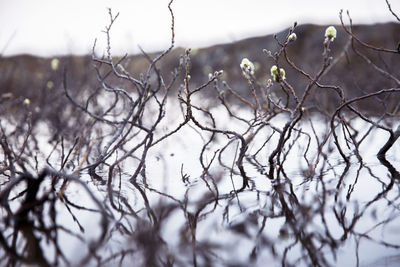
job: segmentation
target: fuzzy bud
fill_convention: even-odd
[[[273,65],[270,70],[271,71],[271,75],[274,81],[279,82],[278,73],[278,67],[275,65]],[[286,79],[285,74],[286,74],[284,69],[282,68],[281,67],[279,71],[280,77],[282,80]]]
[[[248,79],[250,79],[252,75],[254,75],[255,68],[253,63],[249,60],[247,58],[243,58],[241,62],[240,66],[242,70],[243,75]]]
[[[297,40],[297,36],[296,33],[291,33],[288,38],[289,43],[290,42],[295,41]]]
[[[46,83],[46,87],[49,89],[52,89],[54,86],[54,82],[50,80]]]
[[[218,70],[220,71],[215,71],[214,74],[215,77],[221,76],[223,74],[223,70]]]
[[[325,33],[325,37],[329,39],[331,41],[332,41],[336,38],[337,34],[337,31],[334,26],[330,26],[326,29]]]
[[[282,79],[286,79],[285,74],[285,70],[282,68],[280,68],[280,75]]]
[[[55,58],[51,60],[51,69],[54,71],[58,69],[59,65],[59,60],[56,58]]]
[[[25,98],[23,102],[24,105],[29,106],[31,102],[29,98]]]
[[[271,76],[276,76],[278,72],[278,69],[276,65],[273,65],[270,70],[271,72]]]

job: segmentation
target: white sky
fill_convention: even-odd
[[[140,44],[146,51],[162,50],[170,44],[170,19],[167,7],[169,0],[0,0],[0,53],[7,55],[26,53],[44,56],[68,54],[85,54],[90,51],[95,38],[98,38],[99,50],[103,51],[105,42],[102,31],[109,21],[107,7],[120,14],[112,30],[112,46],[114,54],[136,53]],[[230,42],[248,37],[257,36],[278,32],[292,25],[295,20],[300,24],[308,23],[325,24],[339,24],[338,14],[340,9],[350,10],[354,23],[370,23],[396,21],[388,10],[384,0],[302,0],[175,0],[172,6],[175,14],[176,32],[176,46],[202,47],[218,43]],[[400,0],[391,0],[392,8],[400,15]]]

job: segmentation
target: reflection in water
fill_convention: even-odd
[[[250,186],[241,192],[237,191],[242,182],[231,166],[235,162],[239,143],[226,138],[205,146],[210,135],[198,132],[192,128],[186,128],[166,141],[159,149],[149,152],[146,170],[141,180],[130,181],[130,168],[137,163],[134,157],[119,168],[111,187],[101,181],[108,173],[98,171],[97,177],[68,175],[47,167],[38,177],[21,175],[4,185],[0,196],[3,214],[1,239],[3,264],[35,263],[43,266],[79,264],[121,265],[128,266],[134,262],[140,265],[154,266],[163,265],[185,266],[194,262],[200,266],[265,266],[266,262],[275,266],[327,266],[336,265],[367,266],[376,262],[397,262],[399,243],[399,172],[385,157],[375,158],[367,145],[359,154],[367,156],[361,163],[354,154],[347,165],[332,147],[320,152],[315,138],[299,134],[295,143],[286,151],[277,179],[269,180],[266,167],[259,163],[267,160],[268,153],[279,140],[268,129],[264,134],[255,136],[244,161]],[[380,148],[373,144],[375,139],[384,139],[385,135],[375,132],[365,142],[372,145],[375,152]],[[321,133],[327,130],[323,120],[313,124],[314,130]],[[283,116],[270,123],[282,128]],[[305,123],[300,125],[303,132],[307,132],[312,128]],[[228,125],[232,123],[222,117],[216,119]],[[197,157],[198,153],[203,151],[203,164]],[[397,163],[397,158],[390,159]]]
[[[59,91],[42,90],[40,104],[2,96],[0,108],[0,144],[2,152],[0,164],[0,247],[0,266],[38,265],[45,266],[315,266],[367,266],[373,264],[398,264],[400,243],[399,214],[399,148],[396,141],[400,135],[398,124],[399,106],[394,96],[398,96],[400,83],[389,66],[379,67],[359,47],[398,56],[398,50],[373,47],[358,40],[349,26],[341,25],[350,38],[340,54],[332,54],[333,37],[328,35],[321,42],[322,54],[318,72],[310,74],[301,69],[288,58],[296,25],[289,29],[287,37],[277,41],[277,51],[263,51],[270,62],[272,78],[265,83],[255,77],[255,65],[247,60],[240,67],[248,88],[245,96],[222,78],[223,71],[211,72],[205,83],[199,86],[191,82],[191,50],[187,49],[178,59],[179,65],[167,76],[160,68],[160,60],[172,50],[174,43],[174,17],[170,2],[168,7],[171,14],[171,46],[155,58],[145,55],[149,62],[147,71],[137,76],[126,71],[127,58],[112,59],[110,43],[110,31],[117,17],[110,11],[110,25],[104,29],[107,39],[107,56],[99,58],[93,53],[94,70],[100,87],[74,89],[65,69],[56,84],[60,86]],[[324,84],[323,76],[345,60],[350,49],[371,68],[397,86],[365,93],[362,88],[354,98],[348,99],[343,87]],[[303,80],[304,88],[296,88],[296,82],[278,65],[284,60]],[[381,106],[375,113],[357,109],[364,99]],[[211,89],[216,95],[217,106],[208,105],[201,93]]]

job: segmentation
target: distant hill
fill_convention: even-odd
[[[57,96],[62,95],[62,69],[66,67],[69,87],[76,90],[95,88],[99,86],[93,69],[91,56],[75,56],[59,57],[60,62],[58,70],[51,70],[51,58],[43,58],[26,55],[0,58],[0,89],[1,101],[6,101],[10,98],[23,98],[28,97],[34,102],[43,102],[41,96],[45,90],[54,90]],[[193,48],[192,56],[191,81],[193,87],[207,81],[209,73],[220,69],[224,70],[223,79],[244,96],[248,95],[248,88],[247,81],[242,77],[239,65],[242,58],[246,57],[256,63],[256,76],[259,83],[264,84],[270,77],[269,70],[273,63],[263,52],[263,48],[275,52],[278,47],[273,35],[244,39],[234,43],[222,44],[200,49]],[[376,70],[350,48],[348,52],[328,74],[321,80],[325,84],[334,84],[342,87],[347,98],[356,96],[363,92],[370,92],[395,86],[391,80],[377,73]],[[297,40],[291,44],[288,51],[291,58],[297,66],[314,76],[321,66],[325,26],[307,25],[300,25],[296,28]],[[372,25],[362,25],[354,26],[353,31],[360,39],[375,46],[396,49],[400,41],[400,24],[394,23]],[[386,53],[380,53],[362,48],[360,51],[369,57],[372,62],[390,73],[396,77],[400,77],[400,54]],[[293,85],[296,91],[301,92],[305,88],[307,81],[298,73],[289,67],[281,57],[280,63],[286,70],[287,81]],[[176,48],[159,63],[161,69],[167,76],[179,63],[179,57],[183,52],[184,48]],[[129,55],[127,61],[126,68],[137,76],[147,67],[147,60],[141,55]],[[331,47],[333,58],[337,57],[343,50],[349,37],[340,26],[335,26],[338,30],[338,35]],[[329,109],[331,101],[329,94],[316,94],[313,101],[324,101]],[[358,105],[366,110],[373,110],[377,108],[366,101]],[[287,34],[287,30],[277,34],[277,39],[282,40]],[[387,103],[397,105],[399,99],[387,99]],[[207,96],[214,96],[215,92],[211,89],[205,91]],[[359,48],[359,44],[354,45]]]

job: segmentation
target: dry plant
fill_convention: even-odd
[[[385,156],[400,136],[399,103],[391,104],[388,99],[399,99],[400,83],[396,70],[384,68],[369,58],[363,51],[399,56],[400,44],[395,48],[378,47],[357,38],[349,12],[347,24],[340,12],[341,27],[348,36],[338,36],[334,26],[328,28],[320,44],[323,48],[318,71],[310,74],[288,56],[291,46],[300,36],[296,35],[297,22],[289,29],[285,38],[274,37],[279,48],[274,52],[264,48],[265,60],[272,70],[269,81],[259,81],[253,62],[244,58],[240,65],[249,93],[245,96],[225,79],[221,69],[211,73],[204,84],[194,87],[191,80],[191,49],[185,49],[172,73],[164,73],[158,64],[174,49],[175,33],[175,19],[171,0],[168,6],[171,17],[171,45],[154,58],[142,51],[148,61],[147,70],[139,74],[129,73],[127,55],[117,58],[111,54],[111,33],[118,16],[109,11],[110,21],[104,32],[107,38],[107,47],[104,56],[95,55],[96,41],[91,55],[99,87],[79,90],[70,88],[68,69],[63,70],[63,91],[56,93],[64,107],[61,111],[50,98],[39,118],[32,110],[28,99],[5,102],[1,108],[0,142],[3,153],[0,165],[1,183],[0,202],[2,215],[0,224],[1,266],[19,266],[30,264],[45,266],[93,265],[178,266],[244,266],[248,264],[262,265],[260,259],[270,257],[283,266],[330,266],[336,261],[339,250],[350,239],[354,240],[358,266],[360,241],[367,240],[387,248],[400,249],[400,244],[374,237],[374,230],[395,221],[399,215],[399,173]],[[353,98],[347,98],[347,88],[323,82],[324,76],[344,60],[349,51],[355,52],[368,68],[390,80],[395,85],[391,88],[380,88]],[[198,158],[199,170],[191,170],[182,162],[171,178],[177,187],[183,188],[183,194],[163,189],[156,177],[149,176],[155,167],[151,159],[156,155],[165,166],[160,179],[167,179],[167,168],[175,159],[166,159],[165,145],[170,141],[189,144],[187,152]],[[362,148],[379,131],[384,131],[390,136],[378,152],[379,161],[386,170],[384,177],[364,161]],[[367,175],[381,186],[356,207],[350,201],[362,175]],[[356,227],[366,214],[382,202],[392,207],[390,215],[378,220],[365,232]],[[47,143],[43,145],[43,120],[50,119],[53,112],[63,117]],[[382,113],[372,115],[357,109],[356,104],[369,99],[382,108]],[[213,90],[218,94],[219,109],[208,108],[201,93],[205,90]],[[284,69],[283,63],[306,81],[306,88],[298,88]],[[80,254],[72,259],[66,251],[71,238],[78,244]],[[314,101],[322,94],[328,94],[336,110],[330,112],[322,102]],[[335,38],[348,38],[345,48],[334,56]],[[274,239],[267,224],[280,219],[280,228]],[[234,249],[244,249],[245,262],[235,261]],[[223,233],[231,233],[236,237],[213,238],[221,224]],[[24,106],[22,115],[12,116],[9,111],[16,105]],[[170,223],[175,225],[179,234],[172,237],[167,234]],[[201,147],[195,147],[193,137],[186,134],[189,130],[202,141]],[[303,179],[300,185],[293,175],[293,164]],[[327,223],[328,217],[340,230],[335,230]],[[387,0],[388,10],[400,21]],[[234,221],[235,214],[240,214],[244,220]],[[230,103],[226,95],[237,101],[240,105]],[[201,234],[209,226],[210,235]]]

